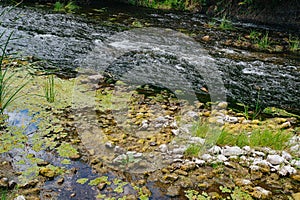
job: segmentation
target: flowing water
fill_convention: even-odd
[[[189,32],[201,31],[207,20],[204,16],[195,14],[175,13],[160,12],[152,10],[141,9],[133,13],[131,7],[108,7],[108,5],[98,5],[100,10],[87,10],[80,15],[55,13],[45,9],[28,7],[16,8],[1,17],[1,22],[0,30],[14,31],[15,40],[11,41],[9,51],[29,56],[42,61],[40,65],[44,68],[59,68],[60,72],[68,76],[74,76],[74,68],[93,68],[102,72],[106,71],[119,79],[130,80],[134,79],[136,84],[149,84],[174,90],[184,90],[190,96],[195,94],[207,100],[227,100],[231,102],[238,102],[254,106],[258,98],[262,107],[273,106],[284,108],[299,113],[300,92],[299,67],[299,58],[286,58],[281,55],[263,55],[232,48],[224,48],[216,43],[210,46],[201,44],[192,38],[177,31],[186,28]],[[146,28],[133,28],[137,24],[143,24]],[[209,89],[209,96],[203,88]],[[249,24],[243,24],[239,26],[249,26]],[[219,35],[216,31],[212,34]]]

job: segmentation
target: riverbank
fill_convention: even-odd
[[[122,0],[122,2],[139,6],[143,6],[158,9],[164,9],[187,10],[195,13],[206,14],[211,17],[217,17],[221,18],[225,16],[230,19],[258,24],[270,25],[271,26],[281,28],[282,30],[287,29],[299,33],[300,27],[300,3],[296,0],[286,2],[278,0],[276,1],[267,0],[269,1],[245,0],[243,1],[241,0],[224,1],[220,0],[191,0],[179,1],[175,0],[171,1],[159,1],[137,0]]]

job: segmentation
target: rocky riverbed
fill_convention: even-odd
[[[22,92],[27,95],[14,103],[8,110],[9,121],[3,125],[1,132],[1,153],[0,184],[2,193],[10,199],[179,199],[299,199],[300,191],[300,145],[299,116],[275,108],[271,108],[258,112],[236,112],[229,108],[226,102],[204,103],[200,101],[190,102],[178,98],[174,93],[147,85],[136,87],[120,81],[112,82],[103,75],[90,72],[82,72],[77,78],[65,80],[55,77],[55,102],[49,103],[43,95],[45,83],[51,75],[41,75],[42,71],[35,69],[31,71],[32,77],[30,82]],[[15,68],[18,74],[18,80],[24,76],[24,71],[17,67],[17,62]],[[27,64],[34,68],[33,64],[23,61],[22,65]]]

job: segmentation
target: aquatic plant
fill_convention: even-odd
[[[209,200],[212,198],[205,192],[203,192],[200,194],[201,193],[195,190],[188,190],[186,191],[185,192],[185,198],[186,196],[188,200]]]
[[[257,43],[259,48],[262,49],[267,49],[270,45],[270,39],[268,35],[268,31],[266,34],[261,37],[258,41],[258,43]]]
[[[17,85],[15,83],[17,79],[16,76],[17,72],[9,72],[10,67],[8,65],[4,67],[3,60],[8,57],[6,53],[7,47],[9,42],[12,38],[13,32],[11,32],[8,36],[4,43],[0,45],[1,54],[0,61],[0,109],[0,113],[3,114],[5,109],[14,101],[18,98],[22,97],[22,95],[18,95],[21,91],[28,83],[31,80],[26,78],[25,76],[24,80],[21,80],[21,84]],[[0,35],[0,39],[4,37],[6,31],[3,31]]]
[[[294,38],[292,38],[290,34],[289,39],[288,44],[289,42],[289,47],[290,51],[294,51],[293,52],[300,50],[300,39],[299,41],[298,37]]]
[[[55,86],[54,75],[52,74],[48,76],[44,86],[45,96],[46,100],[50,103],[53,103],[55,100]]]
[[[73,1],[68,2],[66,6],[65,4],[58,1],[58,3],[57,1],[54,5],[54,11],[59,12],[73,13],[74,12],[78,9],[79,9],[79,5],[78,7]]]
[[[257,32],[256,30],[252,30],[249,35],[249,38],[254,41],[256,42],[261,34],[262,33]]]
[[[225,30],[233,30],[234,28],[231,21],[227,19],[226,20],[226,16],[225,14],[221,20],[221,24],[219,26],[220,29]]]

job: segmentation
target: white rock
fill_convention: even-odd
[[[274,165],[276,166],[271,166],[271,171],[273,171],[274,172],[279,170],[280,169],[280,165]]]
[[[231,147],[227,146],[222,150],[222,154],[226,156],[238,156],[244,154],[244,152],[240,147],[236,146]]]
[[[205,161],[197,158],[194,159],[195,164],[200,165],[201,166],[205,164]]]
[[[241,182],[242,185],[249,185],[253,183],[249,180],[247,179],[242,179]]]
[[[251,151],[251,147],[249,146],[244,146],[242,149],[247,152],[250,152]]]
[[[164,123],[168,121],[169,120],[165,117],[161,116],[158,117],[154,120],[158,123]]]
[[[187,147],[178,147],[180,148],[176,148],[172,150],[173,154],[182,154],[186,151]]]
[[[288,152],[284,151],[282,151],[282,157],[287,160],[288,160],[288,161],[292,159],[292,157]]]
[[[300,145],[298,144],[293,146],[289,149],[294,152],[299,152],[300,150]]]
[[[190,142],[193,143],[199,144],[203,145],[205,143],[205,139],[203,139],[199,137],[190,137]]]
[[[285,159],[279,155],[268,155],[267,157],[267,161],[273,165],[279,165],[285,161]]]
[[[255,151],[252,153],[256,156],[264,157],[265,155],[265,153],[260,151]]]
[[[133,155],[134,158],[139,158],[143,156],[143,154],[139,152],[134,154]]]
[[[248,159],[246,156],[242,156],[241,155],[240,160],[245,161],[249,160]]]
[[[225,122],[233,123],[237,123],[238,122],[238,118],[236,117],[228,116],[226,115],[224,119]]]
[[[258,196],[256,196],[257,198],[266,197],[267,197],[273,193],[263,188],[258,186],[259,187],[255,187],[254,190],[256,193],[257,191]]]
[[[208,161],[212,159],[212,156],[209,154],[204,154],[200,157],[205,161]]]
[[[269,166],[270,164],[268,161],[264,160],[260,159],[262,160],[256,159],[253,161],[253,165],[264,165]]]
[[[168,152],[168,146],[165,144],[161,144],[159,147],[160,152],[164,153]]]
[[[190,118],[195,119],[195,120],[199,118],[199,116],[197,112],[191,111],[189,111],[185,114]]]
[[[143,120],[142,123],[141,129],[147,129],[149,126],[148,120]]]
[[[287,174],[291,174],[289,175],[294,174],[298,171],[296,169],[288,165],[289,166],[283,166],[283,167],[279,169],[279,174],[283,176],[286,176]]]
[[[225,156],[221,154],[217,156],[217,161],[222,162],[224,162],[228,160],[229,159]]]
[[[214,154],[220,154],[221,150],[222,150],[221,147],[214,145],[216,146],[211,147],[208,151],[209,153]]]
[[[106,142],[105,145],[105,147],[109,148],[113,148],[115,146],[110,142]]]
[[[249,166],[250,169],[254,171],[258,171],[260,168],[260,167],[256,165],[253,165]]]
[[[171,128],[178,128],[177,122],[175,121],[173,121],[170,125]]]
[[[292,159],[291,164],[297,168],[300,168],[300,160],[293,160]]]
[[[172,129],[171,131],[175,136],[179,135],[180,131],[180,129]]]
[[[24,196],[22,195],[19,196],[13,199],[16,200],[26,200]]]

